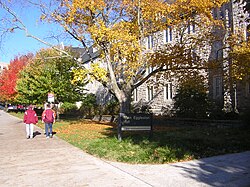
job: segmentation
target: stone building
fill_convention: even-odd
[[[243,34],[243,40],[247,40],[247,24],[246,20],[249,18],[249,14],[243,8],[245,4],[241,1],[238,2],[234,1],[230,1],[229,3],[225,4],[220,8],[214,10],[213,14],[215,18],[223,20],[225,28],[223,32],[224,34],[221,40],[213,43],[210,58],[209,60],[216,60],[220,62],[221,67],[217,70],[210,71],[209,76],[209,91],[210,97],[215,100],[223,106],[225,110],[239,112],[237,111],[246,108],[241,104],[246,103],[249,105],[250,98],[249,97],[249,89],[247,88],[249,84],[249,80],[245,80],[236,82],[232,80],[230,76],[231,72],[231,68],[232,59],[229,58],[228,54],[231,50],[229,45],[225,42],[228,38],[230,36],[234,34],[237,35]]]
[[[249,18],[249,14],[243,8],[244,4],[242,1],[238,2],[231,0],[230,2],[225,4],[221,7],[213,10],[213,18],[222,20],[224,24],[224,28],[220,27],[214,29],[213,33],[219,36],[217,40],[212,43],[212,46],[208,43],[201,49],[197,49],[201,58],[208,62],[211,61],[216,61],[220,63],[220,66],[216,69],[200,72],[208,75],[209,97],[213,99],[220,107],[227,111],[237,111],[245,109],[248,106],[250,106],[250,95],[249,78],[237,83],[230,80],[230,68],[231,60],[228,56],[230,49],[226,42],[228,37],[233,34],[237,34],[240,32],[244,33],[244,40],[247,36],[247,18]],[[133,96],[133,104],[137,104],[150,106],[150,109],[153,113],[162,114],[170,109],[173,102],[173,97],[176,93],[176,89],[178,85],[173,75],[170,79],[158,79],[154,81],[148,81],[135,90]],[[152,34],[152,35],[145,38],[146,49],[154,51],[160,46],[169,43],[179,42],[179,35],[177,29],[169,27],[166,30]],[[195,25],[188,25],[185,29],[187,35],[200,33],[202,31]],[[147,72],[152,71],[149,67]],[[157,78],[152,76],[151,80]]]
[[[204,41],[204,46],[196,48],[194,51],[203,62],[216,61],[221,64],[217,69],[207,70],[201,70],[200,73],[208,77],[207,84],[209,97],[215,101],[221,108],[230,111],[240,111],[250,106],[250,94],[249,77],[246,77],[242,82],[232,82],[228,75],[230,75],[230,66],[231,60],[228,55],[230,47],[226,42],[229,36],[241,32],[245,33],[243,39],[247,39],[247,24],[246,20],[249,18],[249,14],[244,11],[244,2],[240,1],[230,0],[230,2],[225,4],[221,7],[213,10],[213,15],[215,19],[223,20],[224,27],[213,28],[214,35],[219,36],[212,44],[208,41]],[[169,112],[173,104],[173,98],[178,87],[178,83],[175,75],[170,73],[168,77],[162,76],[154,76],[133,91],[132,104],[136,107],[148,107],[150,111],[156,114],[164,114]],[[145,47],[146,48],[145,53],[149,52],[153,52],[164,45],[173,45],[176,43],[180,42],[180,38],[191,35],[207,35],[204,33],[204,28],[200,28],[194,24],[187,23],[185,24],[173,27],[168,27],[163,31],[156,32],[144,39]],[[107,91],[98,82],[94,82],[86,86],[90,93],[94,93],[99,99],[99,103],[105,103],[110,98]],[[87,54],[80,49],[83,56],[78,57],[85,67],[89,66],[90,58]],[[91,58],[97,59],[99,55],[99,51],[94,51],[91,47],[90,53]],[[145,76],[154,69],[149,67],[146,71]],[[185,34],[180,37],[180,33]]]
[[[98,60],[98,59],[100,55],[100,51],[95,49],[96,48],[90,47],[87,52],[87,50],[82,48],[76,47],[72,47],[71,50],[74,54],[75,58],[79,61],[82,66],[82,67],[87,68],[87,69],[91,67],[91,60],[95,61]],[[99,82],[95,80],[90,81],[92,82],[87,83],[87,85],[85,85],[84,90],[83,92],[86,94],[93,94],[95,95],[97,100],[97,104],[103,105],[104,104],[111,99],[112,96],[111,96],[106,88]],[[81,102],[77,104],[80,105],[81,103]],[[106,67],[104,63],[104,67]]]

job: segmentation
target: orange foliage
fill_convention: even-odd
[[[15,60],[11,60],[10,64],[8,68],[9,69],[4,70],[2,74],[0,74],[0,96],[3,101],[14,101],[15,98],[17,94],[16,87],[16,83],[18,79],[19,73],[28,63],[29,61],[33,56],[32,54],[26,54],[28,55],[18,56],[13,59]]]
[[[68,124],[68,125],[57,127],[55,127],[55,132],[56,130],[57,134],[70,135],[77,135],[81,136],[78,138],[83,139],[89,139],[105,137],[105,135],[109,134],[110,128],[113,128],[111,124],[109,123],[102,123],[90,121],[80,121],[82,122]]]

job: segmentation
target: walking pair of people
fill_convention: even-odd
[[[25,112],[24,116],[24,120],[23,120],[26,126],[26,137],[27,139],[31,138],[32,139],[33,137],[34,125],[37,124],[38,120],[37,114],[34,110],[34,108],[31,104]],[[49,104],[47,104],[45,109],[42,114],[42,122],[45,123],[45,130],[46,138],[52,137],[53,135],[52,126],[55,121],[56,117],[56,116],[55,112],[51,109],[51,105]]]

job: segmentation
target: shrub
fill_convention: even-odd
[[[64,102],[60,108],[60,113],[69,113],[77,110],[77,107],[75,103],[73,103],[65,102],[65,104]]]
[[[96,102],[96,96],[93,94],[89,94],[82,100],[82,104],[80,108],[80,111],[84,114],[85,118],[91,118],[97,113],[98,109]]]
[[[249,107],[245,109],[244,112],[241,113],[240,118],[245,124],[250,125],[250,107]]]
[[[173,110],[174,111],[176,116],[178,117],[193,118],[207,118],[207,114],[209,107],[209,102],[207,94],[207,90],[204,83],[203,78],[203,77],[197,74],[194,74],[190,76],[185,78],[185,80],[180,81],[179,88],[178,86],[177,93],[173,99],[174,99],[174,103]]]
[[[151,107],[147,104],[142,102],[143,101],[139,101],[139,102],[132,105],[131,108],[131,112],[136,113],[150,113],[150,111]]]
[[[119,102],[115,100],[110,100],[112,101],[106,102],[108,103],[104,105],[104,114],[107,114],[112,115],[120,113],[119,112],[119,108],[120,110],[119,106]]]

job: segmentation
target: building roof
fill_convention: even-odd
[[[2,71],[4,69],[8,69],[9,64],[2,62],[0,62],[0,71]]]
[[[88,48],[88,50],[87,52],[87,48],[73,47],[71,49],[74,54],[75,57],[83,64],[87,63],[91,61],[91,59],[94,60],[100,56],[101,52],[100,50],[97,50],[92,47]]]

